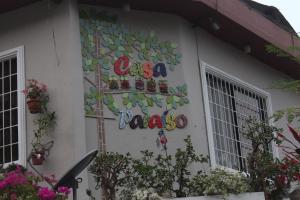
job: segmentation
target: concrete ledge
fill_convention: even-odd
[[[253,193],[244,193],[236,195],[230,195],[226,197],[226,200],[265,200],[264,193],[262,192],[255,192]],[[202,196],[198,197],[191,197],[179,198],[175,198],[175,200],[222,200],[225,198],[222,196]]]

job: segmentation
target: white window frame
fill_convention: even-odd
[[[210,163],[212,168],[220,168],[227,169],[231,171],[236,171],[235,169],[231,169],[223,166],[218,165],[216,162],[216,158],[215,153],[213,133],[212,126],[210,109],[209,104],[208,89],[206,76],[206,72],[209,71],[214,72],[219,75],[221,75],[223,79],[228,80],[233,83],[235,83],[244,87],[248,88],[254,92],[260,95],[266,99],[266,101],[268,117],[271,117],[273,113],[272,108],[271,98],[271,94],[251,84],[241,80],[240,79],[225,72],[221,70],[202,61],[200,61],[200,66],[201,76],[203,95],[204,107],[206,122],[207,131],[208,143],[210,158]],[[277,145],[276,146],[273,142],[272,145],[272,149],[274,157],[279,157],[279,153]],[[270,121],[269,124],[272,125],[272,121]]]
[[[25,105],[25,95],[21,92],[24,90],[25,86],[25,77],[24,50],[24,46],[20,46],[15,48],[0,52],[0,58],[1,60],[7,58],[11,56],[16,56],[17,60],[17,77],[18,85],[17,83],[18,101],[18,144],[19,144],[18,148],[19,158],[17,161],[13,161],[12,163],[20,164],[21,165],[25,167],[26,167],[26,135],[26,130]],[[7,163],[3,165],[5,168],[8,164],[12,164],[11,163]]]

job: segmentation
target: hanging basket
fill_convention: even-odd
[[[164,94],[168,93],[168,85],[167,80],[161,80],[160,79],[159,84],[160,93],[164,93]]]
[[[150,92],[156,92],[156,84],[155,80],[151,79],[152,80],[147,81],[147,90]]]
[[[144,81],[139,79],[135,81],[135,86],[137,90],[144,90]]]
[[[130,85],[129,80],[121,80],[121,89],[127,90],[130,89]]]
[[[42,165],[44,160],[45,160],[45,152],[43,151],[40,151],[36,152],[32,152],[31,158],[33,166],[34,165]]]
[[[38,113],[42,113],[42,105],[41,100],[37,99],[29,99],[27,102],[28,108],[30,112],[30,113],[34,114]]]

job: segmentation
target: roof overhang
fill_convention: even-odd
[[[149,1],[141,0],[129,0],[132,9],[170,13],[181,16],[195,24],[198,25],[217,37],[232,44],[239,49],[243,50],[245,46],[250,46],[251,50],[250,54],[263,62],[276,69],[285,73],[294,78],[300,78],[300,64],[290,58],[277,56],[269,53],[265,50],[266,45],[271,44],[283,50],[287,50],[288,47],[296,46],[300,47],[300,41],[298,37],[293,34],[288,32],[272,22],[239,0],[153,0]],[[79,3],[121,8],[128,1],[122,0],[79,0]],[[211,27],[211,23],[212,19],[218,23],[221,28],[217,31],[214,31]],[[297,55],[289,53],[292,57]]]
[[[3,13],[14,10],[19,8],[30,4],[36,2],[40,0],[0,0],[0,13]]]
[[[300,64],[289,58],[276,56],[265,51],[265,46],[271,44],[283,50],[293,46],[300,47],[300,39],[292,33],[288,32],[272,22],[239,0],[153,0],[149,1],[141,0],[129,0],[130,4],[132,9],[170,13],[181,16],[206,30],[217,37],[232,44],[236,47],[243,50],[246,45],[251,47],[251,55],[274,68],[287,74],[294,78],[300,79]],[[9,0],[0,2],[0,13],[7,12],[31,4],[40,0]],[[128,0],[77,0],[81,3],[121,8]],[[211,27],[211,20],[217,22],[221,28],[215,32]],[[297,56],[297,55],[289,52],[290,55]]]

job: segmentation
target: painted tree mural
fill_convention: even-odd
[[[167,78],[168,72],[174,71],[176,67],[181,61],[181,54],[177,52],[177,44],[167,41],[160,41],[156,34],[152,31],[144,32],[135,32],[131,31],[119,22],[117,16],[93,10],[82,10],[80,12],[81,41],[82,49],[84,78],[90,86],[89,90],[85,93],[85,110],[87,116],[96,116],[98,119],[98,128],[100,140],[105,140],[103,124],[103,106],[106,106],[114,115],[119,116],[124,109],[130,109],[139,107],[145,118],[151,117],[148,109],[156,106],[168,111],[175,110],[179,107],[189,103],[187,96],[187,86],[184,84],[173,87],[168,86],[168,82]],[[116,95],[121,96],[121,103],[116,100]]]

